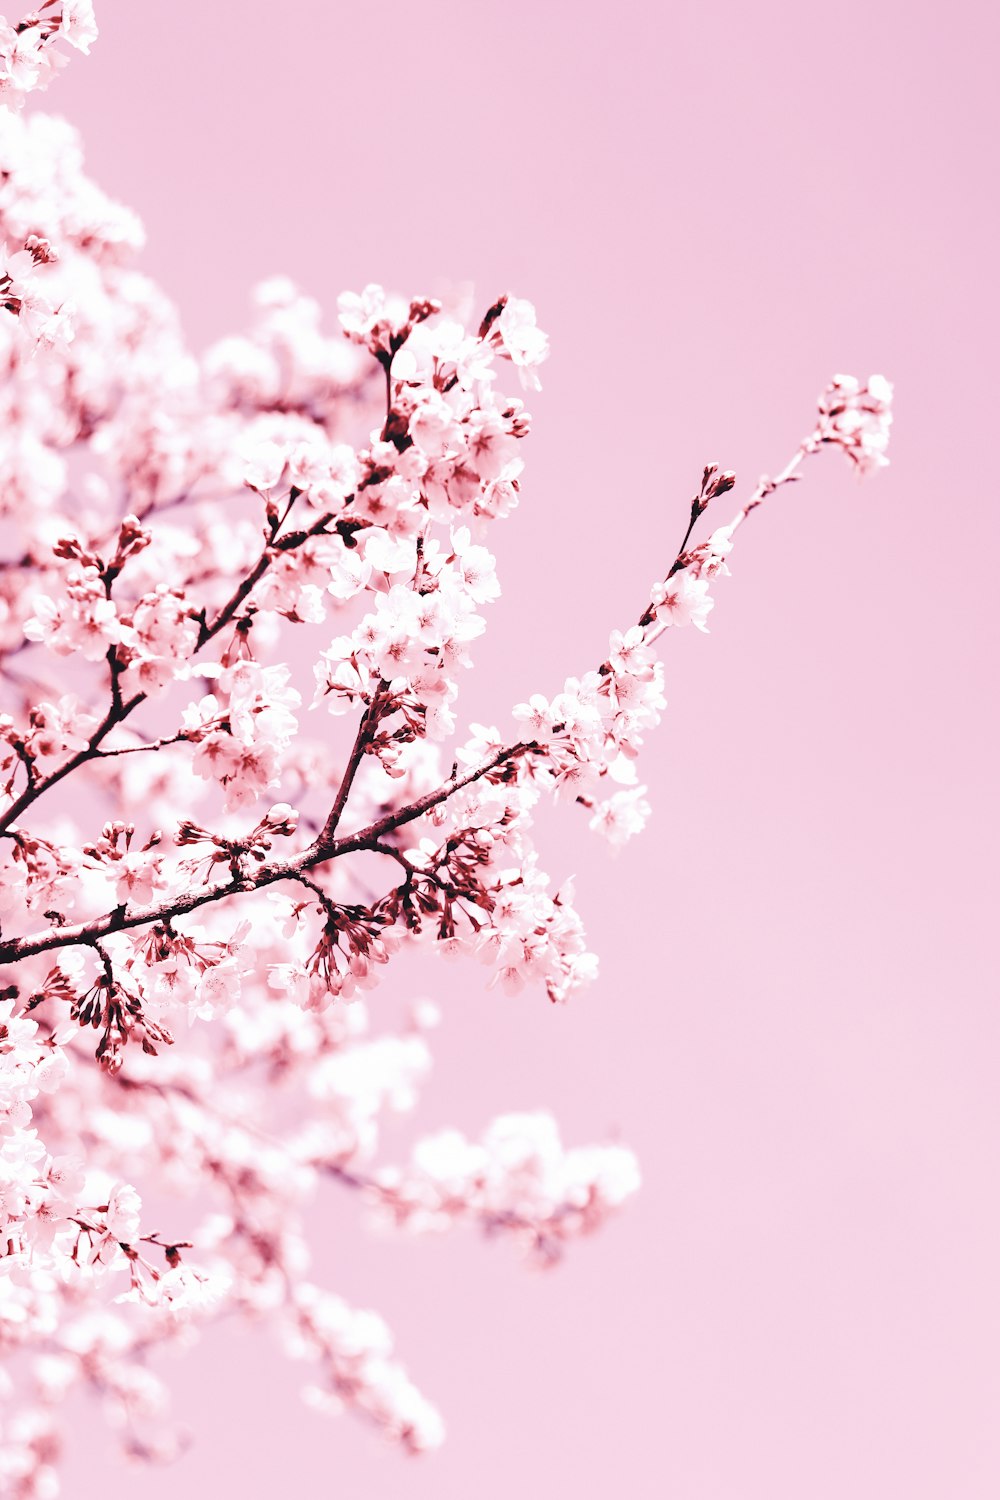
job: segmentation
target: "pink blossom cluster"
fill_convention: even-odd
[[[498,1117],[477,1143],[470,1142],[460,1131],[448,1129],[419,1141],[406,1168],[382,1169],[365,1187],[379,1217],[416,1233],[446,1231],[459,1221],[476,1224],[490,1233],[509,1233],[539,1265],[557,1262],[568,1239],[596,1228],[639,1187],[639,1173],[633,1152],[616,1144],[563,1150],[556,1121],[546,1112]]]
[[[65,123],[10,107],[49,80],[59,37],[85,52],[96,33],[88,0],[52,0],[18,26],[0,26],[0,683],[0,1352],[9,1357],[0,1430],[0,1492],[22,1499],[55,1494],[60,1403],[79,1386],[91,1387],[133,1453],[165,1457],[173,1446],[156,1353],[226,1313],[266,1322],[289,1354],[312,1365],[307,1399],[323,1410],[351,1409],[413,1452],[437,1446],[442,1421],[406,1375],[383,1321],[313,1283],[306,1209],[318,1191],[352,1191],[378,1224],[414,1233],[468,1224],[511,1240],[544,1265],[608,1219],[638,1188],[637,1162],[624,1146],[564,1147],[548,1114],[501,1116],[475,1142],[456,1129],[418,1140],[402,1166],[381,1158],[383,1116],[413,1110],[429,1066],[434,1007],[422,1002],[399,1024],[362,1000],[390,965],[418,947],[478,959],[493,987],[538,987],[562,1002],[597,975],[570,879],[553,879],[535,842],[535,811],[547,798],[578,803],[614,849],[644,828],[651,811],[635,763],[665,708],[661,637],[688,624],[704,632],[742,520],[823,446],[839,446],[862,473],[885,462],[890,387],[836,377],[791,462],[700,542],[694,527],[736,484],[731,472],[704,468],[677,554],[663,557],[634,621],[611,633],[604,661],[583,664],[552,696],[526,690],[508,725],[460,724],[459,686],[500,590],[488,533],[518,505],[529,414],[504,377],[535,393],[549,344],[528,301],[502,295],[473,323],[432,298],[397,299],[374,285],[340,298],[338,327],[325,330],[320,307],[280,276],[259,287],[251,329],[195,356],[166,297],[138,268],[142,226],[85,177],[79,140]],[[169,1235],[148,1232],[142,1197],[174,1205]]]
[[[19,108],[29,92],[46,88],[54,75],[69,59],[53,48],[53,43],[60,39],[80,52],[87,53],[97,36],[92,0],[44,0],[39,10],[14,26],[0,16],[0,106]]]
[[[844,450],[861,474],[866,474],[888,465],[887,449],[892,418],[891,407],[893,392],[891,383],[880,375],[873,375],[864,383],[852,376],[837,374],[820,399],[820,417],[818,435],[821,441],[837,444]]]

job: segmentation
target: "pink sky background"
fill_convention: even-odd
[[[655,820],[616,862],[569,809],[545,823],[543,846],[552,874],[578,873],[578,902],[603,965],[600,983],[566,1009],[485,992],[480,968],[425,965],[408,978],[446,1007],[420,1125],[478,1131],[497,1111],[551,1106],[572,1142],[620,1135],[640,1153],[645,1185],[637,1203],[551,1276],[531,1275],[499,1244],[377,1241],[358,1229],[355,1203],[330,1196],[317,1220],[317,1279],[388,1316],[409,1371],[445,1414],[451,1436],[440,1457],[409,1463],[351,1420],[329,1423],[298,1404],[303,1378],[265,1338],[222,1329],[173,1372],[179,1413],[199,1430],[196,1448],[173,1470],[125,1470],[97,1418],[74,1429],[66,1496],[459,1499],[508,1496],[701,1500],[995,1500],[1000,1491],[1000,1020],[989,931],[995,907],[996,468],[996,61],[1000,39],[996,8],[964,3],[586,5],[214,0],[98,0],[101,41],[41,101],[83,128],[91,174],[144,217],[150,240],[143,264],[178,300],[194,345],[246,325],[253,282],[281,270],[326,304],[372,279],[409,294],[473,280],[484,307],[505,288],[532,299],[554,347],[534,409],[523,508],[493,535],[505,591],[460,702],[467,717],[508,724],[506,706],[600,660],[610,627],[631,623],[678,542],[703,462],[735,467],[745,495],[764,469],[779,469],[811,422],[814,397],[834,371],[885,372],[898,386],[891,470],[864,486],[830,453],[745,527],[706,636],[675,634],[666,648],[669,715],[644,760]]]

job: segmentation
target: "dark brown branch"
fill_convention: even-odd
[[[319,837],[318,844],[328,844],[332,842],[356,775],[379,719],[384,691],[387,685],[384,681],[380,681],[371,702],[362,716],[351,752],[332,807]]]
[[[529,752],[540,753],[541,747],[535,742],[521,742],[516,745],[496,751],[470,771],[454,775],[433,792],[429,792],[401,811],[387,814],[356,833],[335,842],[335,854],[339,855],[363,849],[372,849],[383,835],[414,820],[502,763]]]
[[[390,813],[364,829],[341,840],[320,837],[301,854],[243,877],[234,877],[214,887],[177,896],[151,907],[131,911],[123,905],[102,917],[86,922],[53,928],[0,943],[0,964],[10,964],[57,948],[90,944],[115,933],[181,917],[205,905],[286,880],[300,881],[307,870],[344,855],[365,850],[385,852],[377,847],[383,835],[416,819],[502,764],[530,751],[538,752],[538,745],[524,742],[495,751],[471,770],[453,776],[436,789],[398,812]]]

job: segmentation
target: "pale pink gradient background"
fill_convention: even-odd
[[[101,41],[49,97],[84,129],[94,175],[143,214],[151,239],[145,262],[182,304],[195,343],[243,325],[253,281],[286,270],[326,303],[373,278],[409,293],[468,278],[486,301],[507,287],[534,300],[554,347],[536,412],[523,509],[496,537],[506,590],[462,704],[470,717],[503,720],[503,706],[598,660],[610,626],[633,619],[651,577],[672,555],[701,463],[712,458],[737,469],[745,487],[789,455],[829,374],[882,370],[898,382],[892,470],[861,488],[834,454],[746,528],[706,638],[680,634],[667,643],[669,717],[644,762],[656,816],[647,837],[612,863],[570,811],[544,826],[550,869],[578,872],[578,900],[603,963],[601,984],[567,1010],[484,994],[482,970],[425,966],[412,981],[443,998],[447,1016],[423,1121],[477,1130],[499,1109],[552,1105],[575,1141],[619,1131],[640,1153],[646,1181],[638,1204],[551,1277],[531,1277],[499,1245],[377,1242],[357,1231],[354,1204],[334,1199],[318,1222],[324,1280],[390,1317],[407,1366],[448,1417],[450,1441],[440,1457],[409,1465],[352,1422],[327,1423],[298,1405],[300,1375],[264,1340],[226,1330],[176,1369],[179,1410],[201,1429],[201,1443],[175,1470],[125,1472],[100,1428],[75,1427],[68,1496],[413,1497],[625,1495],[632,1500],[994,1500],[1000,1491],[1000,1021],[988,935],[994,904],[996,265],[996,11],[986,5],[620,4],[355,4],[100,0]]]

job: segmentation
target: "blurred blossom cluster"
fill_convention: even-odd
[[[623,1145],[564,1146],[549,1114],[504,1115],[474,1140],[454,1129],[420,1139],[402,1165],[382,1159],[383,1116],[414,1108],[429,1067],[434,1005],[421,1001],[395,1031],[363,1000],[395,955],[417,947],[477,959],[504,992],[532,986],[563,1002],[597,975],[570,881],[550,879],[532,839],[535,808],[549,798],[573,804],[615,851],[643,829],[651,812],[636,760],[666,707],[660,637],[690,624],[703,633],[742,521],[821,447],[838,446],[862,473],[883,465],[891,413],[888,382],[838,377],[822,395],[816,422],[784,469],[699,542],[695,524],[735,486],[731,472],[704,468],[676,556],[663,558],[633,621],[610,633],[605,659],[512,707],[505,724],[459,726],[459,686],[499,591],[489,532],[519,504],[528,411],[549,346],[529,301],[502,295],[471,328],[431,298],[394,298],[375,285],[339,298],[339,325],[327,330],[319,305],[282,277],[259,287],[251,329],[194,356],[167,297],[138,268],[142,226],[84,175],[79,138],[66,123],[18,106],[97,35],[89,0],[50,0],[17,26],[0,20],[0,965],[0,1493],[19,1499],[55,1495],[60,1403],[80,1385],[95,1391],[129,1452],[168,1457],[174,1442],[155,1356],[225,1312],[267,1321],[291,1357],[309,1363],[307,1398],[321,1410],[351,1409],[413,1452],[438,1445],[443,1423],[398,1362],[386,1324],[315,1284],[303,1216],[320,1185],[352,1194],[376,1227],[416,1234],[469,1225],[511,1241],[536,1265],[554,1264],[570,1241],[599,1228],[638,1188],[638,1165]],[[149,1232],[142,1199],[152,1193],[174,1205],[169,1233]]]

